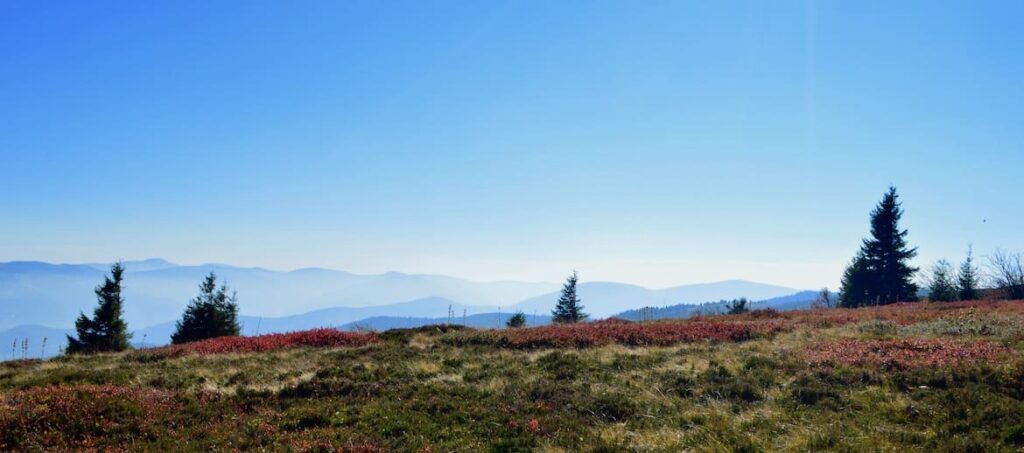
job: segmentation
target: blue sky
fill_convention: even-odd
[[[100,2],[3,2],[0,9],[0,260],[105,261],[159,256],[183,263],[221,262],[281,269],[315,266],[362,272],[398,271],[447,274],[476,279],[559,280],[573,267],[589,280],[617,280],[655,286],[738,278],[802,287],[833,286],[867,230],[867,214],[889,184],[898,186],[906,210],[905,223],[923,266],[940,257],[958,260],[970,242],[982,256],[997,247],[1024,251],[1021,170],[1024,166],[1024,4],[1017,2],[542,2]]]

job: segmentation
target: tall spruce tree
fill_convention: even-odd
[[[891,187],[871,214],[871,237],[864,240],[858,254],[844,273],[841,301],[841,305],[849,307],[893,303],[899,301],[915,301],[918,288],[913,282],[913,278],[918,269],[910,266],[907,262],[917,255],[916,248],[909,248],[906,242],[907,230],[899,229],[899,222],[903,213],[895,188]]]
[[[237,295],[233,292],[229,297],[227,285],[223,285],[218,288],[215,275],[212,271],[199,286],[200,294],[195,298],[191,300],[183,315],[182,319],[176,323],[176,331],[172,336],[172,343],[177,344],[217,337],[230,336],[238,336],[240,332],[240,327],[237,320],[238,307],[237,302]]]
[[[575,269],[565,282],[561,291],[561,295],[555,308],[552,313],[552,322],[557,323],[575,323],[580,322],[586,319],[588,315],[582,311],[583,307],[580,303],[581,301],[577,296],[576,288],[578,281],[578,276]]]
[[[979,271],[973,261],[972,251],[972,247],[969,247],[965,260],[961,263],[957,277],[957,282],[959,290],[959,300],[976,300],[979,296]]]
[[[123,318],[123,299],[121,295],[121,284],[123,279],[124,267],[120,262],[111,266],[110,276],[105,276],[105,282],[94,290],[98,300],[98,305],[95,309],[93,318],[89,318],[82,313],[76,321],[77,339],[67,335],[68,342],[67,352],[71,354],[80,353],[114,352],[128,349],[131,336],[127,331],[127,325]]]

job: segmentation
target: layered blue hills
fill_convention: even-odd
[[[237,267],[223,264],[179,265],[160,259],[124,262],[126,269],[124,282],[125,314],[136,346],[152,346],[168,343],[175,324],[203,277],[212,271],[238,293],[243,334],[283,332],[320,327],[385,330],[396,327],[412,327],[449,321],[481,328],[500,327],[512,312],[523,311],[530,326],[548,323],[561,283],[512,281],[476,282],[447,276],[396,273],[365,275],[327,269],[311,268],[287,271]],[[61,350],[79,312],[91,313],[97,302],[93,291],[109,268],[109,263],[57,264],[30,261],[0,262],[0,357],[6,359],[23,355],[22,342],[28,339],[28,356],[52,355]],[[630,311],[645,306],[658,307],[679,306],[677,315],[693,304],[742,297],[757,300],[780,298],[771,304],[780,308],[798,308],[809,303],[810,295],[791,288],[739,280],[652,289],[616,282],[582,282],[577,289],[587,312],[595,319],[618,315],[630,318]],[[672,310],[663,313],[672,318]]]

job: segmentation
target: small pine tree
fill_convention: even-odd
[[[745,298],[735,299],[727,303],[725,307],[727,311],[727,314],[733,315],[745,313],[750,311],[750,303],[747,298],[743,297]]]
[[[959,292],[953,273],[953,266],[947,261],[943,259],[934,264],[932,270],[932,275],[928,281],[929,293],[929,300],[934,301],[946,302],[958,300]]]
[[[978,268],[974,265],[971,246],[969,248],[965,260],[961,263],[957,277],[957,283],[959,290],[959,300],[976,300],[979,296],[979,273]]]
[[[525,315],[521,310],[512,316],[506,323],[506,326],[510,328],[520,328],[526,325],[526,319]]]
[[[238,307],[236,294],[228,295],[228,287],[224,284],[218,288],[215,275],[212,271],[199,286],[200,294],[195,298],[191,300],[183,315],[182,319],[176,323],[176,331],[172,336],[172,343],[178,344],[211,338],[227,336],[238,336],[241,330],[237,320]]]
[[[918,269],[910,266],[907,262],[917,255],[916,248],[909,248],[906,242],[907,230],[899,229],[899,222],[903,213],[895,188],[891,186],[871,214],[871,238],[864,240],[857,256],[847,269],[843,279],[842,297],[841,305],[851,307],[869,305],[888,304],[901,301],[916,301],[918,287],[913,282],[913,278]]]
[[[98,300],[98,305],[95,309],[93,318],[88,318],[82,312],[76,322],[77,339],[67,335],[68,341],[67,354],[123,351],[130,347],[129,341],[132,335],[127,332],[127,325],[123,318],[123,299],[121,295],[121,285],[123,278],[124,268],[121,263],[116,263],[111,267],[110,276],[105,276],[105,282],[94,290]]]
[[[578,281],[578,276],[575,269],[567,279],[561,291],[561,295],[555,308],[552,313],[552,322],[557,323],[574,323],[581,322],[589,316],[582,311],[583,307],[580,303],[581,301],[577,296],[576,288]]]

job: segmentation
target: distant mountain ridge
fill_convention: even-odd
[[[51,357],[59,354],[67,344],[66,335],[75,333],[73,328],[64,329],[54,328],[38,325],[23,325],[4,331],[0,332],[0,361],[21,358],[32,358]],[[24,341],[28,349],[23,354],[22,347]],[[44,338],[47,343],[44,349],[43,345]]]
[[[130,324],[149,326],[177,319],[204,275],[211,271],[239,293],[242,314],[276,318],[340,307],[356,308],[392,305],[410,301],[442,298],[464,307],[478,307],[497,312],[500,306],[506,311],[521,310],[529,315],[549,313],[558,297],[559,283],[505,281],[475,282],[447,276],[394,273],[363,275],[327,269],[308,268],[291,271],[275,271],[259,268],[244,268],[220,264],[184,266],[156,258],[146,260],[125,262],[126,272],[124,287],[126,317]],[[56,264],[23,261],[0,264],[0,330],[26,324],[69,326],[79,312],[90,312],[94,306],[93,288],[101,282],[108,264]],[[795,293],[795,289],[738,280],[654,289],[633,285],[610,282],[582,282],[579,289],[586,311],[596,317],[604,317],[636,307],[699,302],[744,296],[753,299],[763,299]],[[416,316],[420,313],[402,311],[388,315]],[[54,319],[55,314],[66,318]]]
[[[719,282],[686,285],[654,290],[635,285],[609,282],[583,282],[578,285],[577,290],[585,311],[595,317],[608,317],[627,310],[642,307],[662,307],[671,304],[696,304],[708,301],[746,297],[753,300],[768,299],[798,293],[796,289],[741,280],[728,280]],[[553,292],[525,300],[512,306],[510,310],[521,310],[527,313],[550,312],[558,298],[558,292]]]
[[[464,306],[442,298],[430,298],[385,306],[356,308],[338,307],[279,318],[239,316],[243,335],[279,333],[322,327],[330,327],[345,330],[367,330],[382,331],[394,328],[408,328],[434,324],[451,323],[478,328],[502,328],[514,312],[483,312],[489,307],[474,307]],[[36,325],[23,325],[0,333],[0,360],[22,357],[22,340],[28,340],[28,358],[56,356],[66,345],[66,335],[75,333],[73,328],[60,329]],[[726,300],[699,304],[680,304],[664,307],[652,307],[648,314],[638,309],[623,311],[612,316],[628,320],[659,319],[687,318],[691,316],[724,313]],[[132,330],[134,347],[150,347],[168,344],[176,324],[171,321]],[[803,291],[791,295],[752,302],[752,309],[773,308],[781,311],[807,309],[819,293],[815,291]],[[550,325],[550,313],[526,314],[527,326]],[[450,306],[453,317],[435,315],[447,313]],[[48,343],[46,349],[41,348],[44,337]]]
[[[647,319],[648,320],[687,318],[698,315],[718,314],[726,312],[729,301],[724,300],[706,302],[701,304],[679,304],[663,307],[651,307],[646,312],[642,309],[632,309],[613,315],[618,318],[636,321]],[[818,298],[818,291],[803,291],[792,294],[763,300],[751,301],[751,309],[761,309],[770,308],[781,311],[806,309],[811,307],[812,302]],[[838,294],[831,293],[835,298]]]
[[[560,283],[503,281],[475,282],[447,276],[390,273],[367,275],[317,268],[281,271],[216,264],[185,266],[157,258],[125,262],[125,315],[136,344],[156,345],[168,343],[175,324],[205,274],[212,271],[239,294],[243,334],[293,331],[317,327],[353,328],[359,326],[377,329],[447,321],[450,306],[456,322],[460,322],[464,311],[468,325],[482,327],[501,326],[500,317],[522,310],[533,325],[544,323],[559,296]],[[42,338],[47,337],[49,352],[56,352],[80,311],[91,314],[96,302],[93,290],[109,269],[108,263],[56,264],[33,261],[0,262],[0,340],[28,337],[31,351],[41,347]],[[760,300],[798,293],[796,289],[738,280],[655,289],[615,282],[582,282],[578,289],[586,311],[594,318],[603,318],[644,306],[661,307],[740,297]]]
[[[494,309],[489,307],[466,306],[444,298],[426,298],[389,305],[372,307],[334,307],[300,314],[281,317],[263,317],[247,315],[239,315],[243,335],[255,335],[263,333],[281,333],[323,327],[330,327],[350,330],[355,325],[373,318],[415,318],[430,319],[434,322],[448,322],[447,314],[450,307],[453,314],[452,321],[461,323],[464,312],[468,317]],[[175,328],[175,321],[170,321],[141,328],[135,332],[135,341],[140,341],[141,336],[145,335],[147,344],[165,344],[170,342],[170,338]]]
[[[377,331],[383,331],[396,328],[410,328],[447,323],[447,318],[423,318],[388,316],[376,316],[341,326],[341,330],[356,330],[369,329]],[[452,323],[482,329],[506,328],[506,323],[512,314],[496,312],[497,313],[484,313],[467,316],[465,320],[459,316]],[[551,324],[551,317],[538,315],[524,315],[526,319],[526,327],[541,326]]]
[[[126,271],[124,284],[125,316],[131,325],[152,325],[178,318],[189,300],[195,295],[197,286],[205,274],[214,270],[220,280],[238,291],[242,313],[273,317],[280,317],[335,307],[367,307],[389,305],[413,300],[439,297],[455,301],[466,306],[496,306],[558,289],[557,283],[503,281],[477,282],[444,276],[392,273],[365,275],[322,269],[303,269],[287,272],[213,264],[194,266],[181,266],[158,259],[125,262]],[[89,313],[95,305],[93,290],[101,281],[109,266],[101,264],[56,264],[23,261],[0,264],[0,330],[26,324],[66,326],[72,324],[79,311]]]

